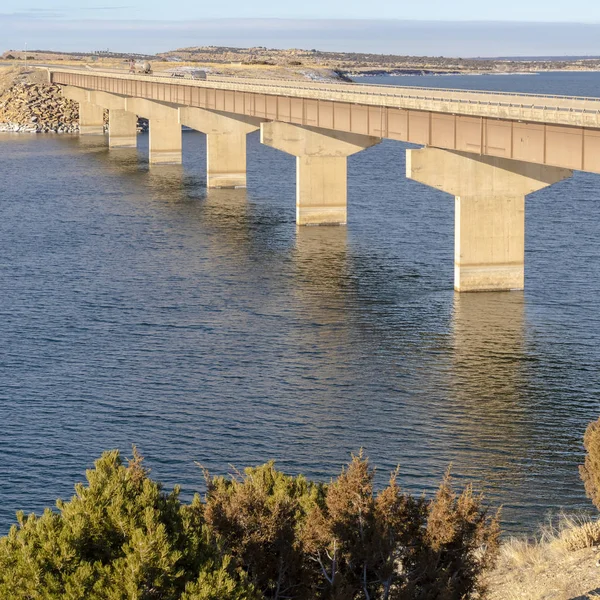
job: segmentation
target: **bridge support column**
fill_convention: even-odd
[[[170,118],[149,118],[149,160],[150,164],[182,164],[182,137],[181,126],[176,115]]]
[[[498,291],[519,290],[524,288],[525,196],[573,175],[571,170],[507,159],[431,148],[418,150],[407,150],[407,177],[449,193],[455,195],[455,290],[463,292],[470,291]]]
[[[139,98],[126,98],[125,109],[130,112],[148,119],[149,123],[149,163],[154,165],[163,164],[182,164],[182,134],[178,106]]]
[[[62,95],[66,98],[78,103],[79,113],[79,133],[82,135],[104,135],[104,108],[98,104],[94,103],[89,91],[84,89],[70,86],[62,87]]]
[[[128,111],[117,109],[109,109],[109,147],[136,147],[137,143],[137,115]]]
[[[247,134],[259,129],[262,119],[190,107],[181,107],[180,112],[180,120],[181,124],[206,134],[207,138],[207,188],[245,188],[247,167],[246,158],[246,150]]]
[[[104,109],[100,106],[87,102],[83,101],[79,103],[79,133],[82,135],[104,135]]]
[[[247,179],[246,172],[247,168],[246,153],[246,134],[259,128],[255,127],[251,129],[241,128],[237,132],[225,133],[207,133],[207,188],[247,188]]]
[[[261,124],[261,142],[297,157],[296,190],[296,221],[298,225],[346,224],[347,220],[347,157],[380,142],[379,138],[363,135],[289,124],[281,122],[271,122]]]

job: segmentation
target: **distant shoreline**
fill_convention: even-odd
[[[19,63],[26,61],[62,64],[90,64],[94,66],[119,66],[123,68],[133,59],[147,60],[158,70],[169,70],[187,66],[202,68],[214,74],[230,76],[241,76],[282,77],[291,79],[336,80],[357,77],[384,76],[503,75],[521,75],[548,72],[600,72],[600,56],[577,56],[468,58],[445,56],[425,56],[322,51],[317,49],[252,47],[190,46],[150,55],[116,52],[59,52],[51,50],[8,50],[0,55],[0,61]]]
[[[600,73],[600,68],[589,69],[585,69],[563,68],[565,69],[542,69],[531,71],[461,71],[439,71],[403,69],[392,69],[388,70],[384,69],[370,70],[361,71],[345,70],[342,71],[343,75],[353,78],[358,77],[376,77],[380,76],[401,77],[426,76],[454,76],[458,75],[479,76],[504,76],[517,75],[521,76],[530,75],[538,75],[542,73]]]

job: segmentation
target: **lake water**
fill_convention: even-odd
[[[576,467],[582,460],[582,436],[587,423],[600,415],[600,176],[583,173],[531,196],[527,201],[526,292],[462,295],[453,293],[453,198],[404,178],[406,145],[388,140],[349,159],[349,223],[347,227],[295,228],[295,159],[259,143],[257,134],[250,135],[248,190],[208,190],[205,186],[205,141],[202,133],[184,132],[184,167],[147,168],[147,136],[140,136],[138,150],[109,150],[99,138],[2,134],[0,142],[0,533],[7,531],[16,510],[37,511],[70,493],[102,450],[119,447],[127,456],[135,442],[155,475],[167,485],[182,484],[185,497],[204,487],[197,460],[216,474],[275,458],[283,470],[325,480],[335,476],[352,451],[364,447],[378,469],[378,484],[400,462],[403,487],[417,493],[433,491],[450,462],[459,484],[472,480],[496,504],[503,504],[505,527],[512,532],[530,531],[551,510],[590,510]],[[369,82],[600,96],[600,73],[517,76],[368,78]]]

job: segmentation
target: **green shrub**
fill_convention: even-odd
[[[481,496],[474,495],[470,487],[456,495],[447,474],[434,499],[415,498],[400,489],[396,470],[383,490],[376,492],[373,484],[375,472],[361,453],[328,485],[310,482],[301,476],[291,477],[276,470],[273,462],[238,473],[233,478],[208,477],[205,503],[196,495],[190,504],[181,503],[178,487],[168,494],[152,480],[135,448],[133,458],[125,465],[117,451],[105,453],[86,474],[87,484],[78,484],[70,502],[57,501],[57,511],[47,510],[40,516],[18,514],[18,522],[0,542],[0,598],[20,600],[458,600],[486,596],[480,582],[483,571],[493,565],[499,538],[498,516],[489,517]]]
[[[221,478],[208,479],[208,489],[205,514],[207,524],[225,550],[233,556],[248,575],[249,579],[265,597],[274,599],[304,597],[306,589],[310,587],[310,570],[305,568],[305,557],[299,539],[299,532],[305,521],[307,513],[323,494],[323,486],[309,482],[303,477],[289,477],[276,470],[272,461],[262,466],[246,469],[243,475],[229,479]]]
[[[143,467],[141,457],[134,452],[134,457],[125,467],[117,450],[104,454],[87,473],[87,485],[77,484],[76,493],[69,502],[57,502],[58,513],[47,509],[41,517],[18,515],[18,525],[14,525],[7,536],[0,539],[0,598],[19,600],[80,600],[180,599],[184,591],[188,600],[212,597],[202,591],[211,577],[225,588],[235,590],[231,598],[252,598],[251,587],[243,584],[224,560],[217,560],[204,528],[203,507],[198,496],[188,506],[179,501],[179,488],[168,494],[162,491],[161,485],[152,481]]]
[[[445,478],[435,498],[429,501],[402,492],[397,482],[398,472],[393,472],[388,486],[376,494],[372,483],[375,473],[362,453],[354,457],[337,479],[328,485],[311,484],[302,477],[293,478],[276,471],[273,463],[247,470],[230,480],[219,478],[210,480],[205,513],[206,522],[222,546],[233,558],[264,598],[278,600],[285,598],[347,600],[417,600],[457,600],[486,595],[480,580],[482,573],[493,564],[498,548],[499,531],[498,515],[489,518],[481,496],[475,496],[468,486],[460,496],[453,492],[449,476]]]
[[[448,474],[434,499],[429,501],[402,492],[397,482],[398,472],[392,473],[388,486],[376,495],[373,488],[374,471],[362,455],[354,456],[348,467],[328,488],[324,505],[316,507],[309,515],[304,533],[305,550],[321,568],[321,589],[329,589],[327,597],[345,599],[457,599],[486,596],[480,580],[483,572],[493,564],[498,550],[499,530],[499,515],[489,518],[482,496],[474,496],[469,486],[459,497],[453,492]]]

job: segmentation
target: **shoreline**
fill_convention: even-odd
[[[425,69],[421,70],[405,69],[375,69],[366,71],[340,70],[345,76],[353,78],[358,77],[368,77],[389,76],[389,77],[450,76],[464,75],[467,76],[504,76],[517,75],[521,76],[532,75],[538,75],[544,73],[600,73],[600,69],[540,69],[532,71],[514,71],[510,72],[500,71],[433,71]]]
[[[22,125],[18,123],[9,122],[7,123],[0,123],[0,133],[19,133],[38,134],[49,133],[62,135],[67,134],[79,134],[79,126],[75,125],[66,127],[53,128],[49,127],[37,126],[35,124],[27,125]]]

